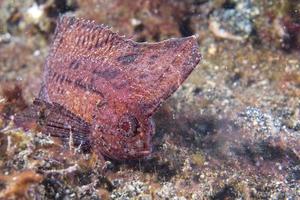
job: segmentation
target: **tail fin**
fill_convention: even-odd
[[[74,145],[79,146],[85,151],[90,149],[89,135],[91,132],[90,125],[79,117],[69,111],[62,106],[56,103],[49,103],[40,99],[35,99],[32,105],[20,114],[16,115],[14,121],[17,126],[22,127],[26,130],[36,127],[41,130],[44,134],[48,134],[54,137],[60,137],[64,142],[72,138]]]

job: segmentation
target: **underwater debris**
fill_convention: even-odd
[[[216,37],[220,38],[233,40],[240,41],[244,41],[252,32],[254,28],[252,22],[252,18],[259,13],[257,8],[253,6],[249,0],[239,2],[236,6],[234,2],[231,6],[222,5],[225,8],[221,8],[214,11],[211,13],[209,21],[209,28]]]
[[[149,190],[148,186],[144,183],[140,181],[136,180],[138,181],[133,181],[127,184],[123,187],[117,190],[114,190],[111,195],[110,197],[113,199],[119,200],[135,198],[136,197],[140,197],[138,196],[144,193],[147,193],[148,189]]]
[[[4,85],[0,88],[3,98],[0,103],[0,107],[2,115],[7,118],[13,114],[20,111],[25,109],[27,106],[22,94],[22,89],[20,85],[8,84],[2,84]]]
[[[24,171],[22,172],[18,172],[14,173],[11,175],[0,175],[0,181],[5,183],[5,189],[1,191],[0,192],[0,200],[1,198],[8,199],[24,199],[29,199],[28,192],[29,188],[31,185],[40,183],[43,179],[43,176],[40,175],[33,171]]]
[[[149,1],[141,0],[134,1],[130,0],[115,0],[111,1],[101,0],[78,0],[78,5],[80,8],[76,13],[78,16],[96,20],[98,22],[102,22],[104,21],[112,27],[118,27],[118,31],[131,37],[135,41],[143,42],[148,41],[160,41],[172,37],[190,36],[195,33],[191,25],[190,19],[192,15],[194,1],[181,1],[167,0],[163,1],[159,0],[153,0]]]

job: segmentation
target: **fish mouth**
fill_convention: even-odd
[[[146,158],[150,156],[152,152],[152,148],[150,147],[151,148],[146,148],[139,150],[137,150],[137,149],[130,152],[130,151],[128,152],[120,151],[112,153],[110,152],[104,151],[100,151],[101,154],[109,159],[117,161],[126,161],[142,159]]]

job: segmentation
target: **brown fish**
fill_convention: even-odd
[[[151,138],[154,133],[154,126],[151,119],[153,114],[160,104],[174,92],[188,76],[199,62],[201,57],[198,51],[197,41],[194,36],[177,39],[171,39],[156,43],[138,43],[119,36],[107,28],[92,21],[63,16],[59,19],[55,34],[54,41],[45,65],[42,88],[38,99],[34,100],[34,105],[24,113],[27,118],[37,118],[43,132],[63,138],[71,138],[78,144],[85,146],[91,145],[94,152],[118,160],[135,159],[145,157],[151,153]]]

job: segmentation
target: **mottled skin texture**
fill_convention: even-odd
[[[38,106],[42,105],[50,110],[46,115],[42,124],[44,131],[56,136],[67,138],[73,133],[72,138],[76,140],[82,140],[86,137],[88,142],[82,142],[91,144],[93,150],[112,159],[121,160],[143,158],[151,153],[151,138],[155,132],[151,117],[162,101],[169,97],[181,84],[193,70],[200,60],[197,43],[195,37],[190,37],[178,39],[172,39],[157,43],[137,43],[119,36],[103,26],[87,20],[83,20],[64,16],[58,22],[53,45],[45,65],[43,83],[39,98],[34,104]]]

